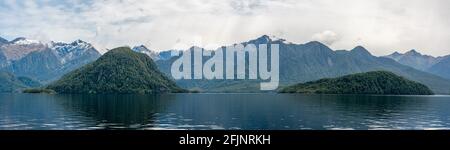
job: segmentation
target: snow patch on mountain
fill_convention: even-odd
[[[253,40],[251,40],[247,42],[244,43],[248,43],[259,44],[274,43],[291,44],[296,44],[292,42],[291,42],[279,37],[272,35],[264,35],[260,37]]]
[[[283,43],[286,44],[293,44],[295,43],[286,40],[282,38],[278,37],[274,35],[270,35],[268,36],[271,41],[276,42],[278,41]]]
[[[0,52],[2,52],[8,62],[15,60],[18,60],[33,52],[45,50],[46,48],[45,44],[42,44],[42,42],[36,40],[32,40],[21,37],[22,38],[17,38],[9,42],[5,43],[2,44],[0,48]]]
[[[59,57],[62,64],[64,64],[79,57],[85,53],[90,50],[95,50],[93,46],[90,44],[84,41],[80,40],[77,40],[71,43],[56,42],[52,41],[48,44],[49,48],[53,50],[54,53]]]
[[[132,50],[137,52],[142,53],[147,55],[155,61],[160,60],[159,53],[153,51],[149,49],[146,46],[142,45],[138,45],[140,46],[136,46],[132,48]]]
[[[42,44],[40,41],[36,40],[27,39],[22,37],[20,38],[16,38],[15,40],[11,41],[11,44],[23,45],[38,44]]]

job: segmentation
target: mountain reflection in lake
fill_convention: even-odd
[[[350,95],[313,95],[264,93],[266,94],[175,94],[153,95],[57,95],[35,94],[0,94],[0,130],[62,130],[125,129],[212,129],[287,130],[310,129],[324,130],[337,129],[356,129],[360,130],[375,129],[450,129],[450,96],[372,96]]]

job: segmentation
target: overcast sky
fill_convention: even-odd
[[[143,44],[154,50],[178,49],[194,45],[210,48],[250,40],[265,34],[272,35],[283,38],[295,43],[304,43],[314,40],[320,41],[335,49],[351,49],[358,45],[362,45],[375,55],[385,55],[395,51],[404,52],[414,48],[420,52],[436,56],[450,54],[450,1],[446,0],[94,0],[25,0],[0,0],[0,36],[10,40],[16,37],[26,37],[46,41],[52,40],[69,42],[77,39],[81,39],[92,43],[99,49],[113,48],[118,46]]]

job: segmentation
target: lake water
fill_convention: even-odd
[[[370,129],[450,129],[450,96],[369,96],[347,95],[312,95],[290,94],[177,94],[155,95],[58,95],[36,94],[0,94],[0,130],[73,130],[86,129],[90,130],[99,129],[146,129],[150,130],[167,129],[240,129],[255,130],[259,129],[268,130],[272,129],[283,130],[313,129],[318,130],[347,129],[365,130]]]

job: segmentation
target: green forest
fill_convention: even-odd
[[[420,83],[413,81],[407,79],[390,72],[384,71],[371,71],[373,72],[360,73],[348,75],[342,77],[321,79],[316,81],[308,82],[282,88],[279,92],[284,93],[304,93],[327,94],[369,94],[392,95],[432,95],[433,93],[428,87]]]
[[[158,69],[156,65],[150,57],[144,54],[135,52],[127,47],[120,47],[115,49],[110,50],[96,61],[81,68],[71,72],[62,77],[60,80],[50,84],[47,88],[55,91],[58,93],[150,93],[173,92],[186,92],[177,86],[174,81],[163,75]]]

